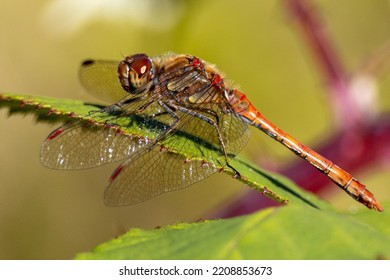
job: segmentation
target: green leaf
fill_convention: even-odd
[[[132,229],[127,233],[115,239],[98,246],[89,253],[77,254],[76,259],[381,259],[390,257],[390,214],[386,212],[380,213],[363,209],[358,214],[339,214],[334,212],[317,210],[311,207],[303,206],[291,206],[266,209],[253,214],[232,219],[207,221],[190,224],[180,224],[152,230]]]
[[[253,164],[239,157],[231,160],[230,164],[240,172],[241,176],[239,180],[255,189],[280,202],[288,202],[290,206],[267,209],[254,214],[226,220],[208,221],[190,224],[179,224],[154,230],[133,229],[121,237],[100,245],[91,252],[77,255],[78,259],[365,259],[388,258],[390,254],[390,218],[388,212],[378,213],[366,209],[356,214],[339,214],[332,211],[320,211],[332,209],[327,203],[302,190],[284,177],[264,171]],[[81,101],[22,95],[0,94],[0,107],[8,107],[11,114],[15,113],[34,114],[38,120],[59,121],[68,121],[79,119],[99,123],[99,119],[94,119],[94,115],[88,115],[90,111],[102,109],[99,105],[86,104]],[[149,133],[139,122],[128,123],[123,132],[131,134],[137,133],[141,135]],[[222,170],[232,176],[234,172],[229,169]],[[177,136],[179,141],[182,136]]]
[[[9,109],[10,115],[15,114],[34,114],[38,121],[69,121],[73,119],[77,119],[82,118],[87,115],[91,111],[100,109],[99,105],[86,104],[85,102],[76,100],[54,98],[50,97],[26,95],[21,95],[4,93],[0,93],[0,108],[5,107]]]
[[[87,104],[83,101],[54,98],[48,97],[24,95],[0,94],[0,107],[8,107],[10,114],[19,113],[28,114],[34,114],[38,121],[69,121],[77,119],[81,119],[87,121],[92,121],[98,124],[105,125],[98,119],[94,118],[94,115],[89,115],[89,112],[101,109],[102,105],[97,105]],[[327,203],[304,191],[282,176],[270,173],[263,170],[251,163],[238,157],[231,160],[230,164],[240,171],[241,177],[239,180],[267,196],[281,203],[300,204],[309,205],[315,208],[324,209],[331,209]],[[148,130],[139,122],[133,122],[126,120],[126,124],[120,127],[124,132],[133,135],[135,134],[143,136],[154,132]],[[215,154],[215,157],[221,157],[216,151],[210,150],[200,152],[204,153]],[[226,167],[223,171],[233,176],[234,172]],[[179,142],[181,137],[185,136],[177,136]],[[164,143],[164,145],[169,145],[169,143]],[[201,149],[207,149],[206,146]],[[188,144],[188,138],[186,143]]]

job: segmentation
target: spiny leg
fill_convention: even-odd
[[[176,109],[182,112],[193,116],[199,119],[204,121],[213,126],[217,134],[218,140],[223,153],[223,155],[225,159],[225,163],[234,173],[234,178],[239,179],[241,176],[238,170],[233,167],[229,162],[225,144],[223,138],[219,129],[218,123],[219,119],[217,114],[213,111],[208,109],[204,111],[210,114],[216,116],[217,122],[206,116],[194,110],[191,110],[184,107],[179,106],[175,106]],[[197,109],[200,110],[202,109]],[[212,112],[214,113],[209,113]]]

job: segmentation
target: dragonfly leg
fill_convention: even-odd
[[[240,179],[241,177],[241,173],[240,175],[239,171],[229,164],[228,160],[226,163],[226,164],[234,173],[233,178],[236,179]]]
[[[218,125],[219,119],[217,114],[213,111],[208,109],[204,109],[205,112],[211,115],[214,115],[216,119],[216,121],[215,121],[208,117],[194,110],[190,110],[184,107],[179,106],[175,106],[175,110],[176,109],[184,113],[191,115],[204,121],[213,126],[217,134],[218,140],[224,156],[226,166],[230,168],[234,173],[233,177],[237,179],[241,177],[240,173],[232,166],[229,163],[228,156],[226,150],[226,146]]]

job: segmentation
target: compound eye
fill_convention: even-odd
[[[152,68],[152,64],[150,59],[149,58],[146,54],[137,54],[130,57],[131,62],[130,66],[132,70],[137,77],[137,78],[141,78],[147,76],[150,72]]]
[[[136,55],[129,56],[124,60],[120,62],[118,68],[118,72],[119,78],[123,88],[130,93],[136,89],[141,87],[149,82],[152,76],[152,63],[149,57],[145,54],[134,54]]]

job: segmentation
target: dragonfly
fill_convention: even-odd
[[[382,207],[369,190],[349,173],[286,133],[263,116],[243,93],[229,84],[216,66],[192,55],[169,53],[163,55],[151,57],[143,53],[126,56],[121,62],[98,60],[87,60],[82,63],[79,74],[82,85],[87,91],[111,104],[90,112],[88,121],[80,119],[67,123],[53,131],[42,144],[40,157],[43,165],[50,168],[68,170],[90,168],[113,162],[121,162],[112,174],[105,190],[104,200],[107,205],[118,206],[137,204],[166,192],[182,189],[226,168],[230,168],[234,173],[236,178],[241,175],[229,162],[244,148],[249,138],[249,126],[255,127],[283,145],[326,175],[338,186],[354,199],[371,209],[383,211]]]

